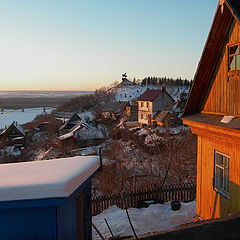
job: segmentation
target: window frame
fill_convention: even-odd
[[[229,199],[230,189],[229,173],[230,163],[230,156],[216,150],[214,152],[214,173],[213,186],[214,190],[223,196],[227,199]],[[217,168],[222,170],[222,179],[223,187],[217,186]],[[218,163],[217,162],[217,155],[219,155],[227,159],[227,166],[224,166],[224,160],[223,158],[223,163],[222,165]],[[227,177],[225,180],[225,176],[227,176]],[[227,172],[227,173],[225,172],[226,170]]]
[[[236,69],[237,63],[235,60],[235,68],[234,70],[230,70],[230,57],[235,57],[240,56],[240,42],[235,42],[237,43],[228,44],[227,47],[227,53],[228,69],[228,74],[231,75],[238,74],[240,72],[240,68],[238,69]],[[230,48],[235,46],[239,46],[239,53],[230,54]]]

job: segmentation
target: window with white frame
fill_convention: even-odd
[[[215,172],[214,179],[214,189],[225,196],[228,197],[229,193],[229,166],[230,158],[228,155],[215,151],[215,167],[214,174]]]

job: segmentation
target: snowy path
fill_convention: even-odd
[[[170,206],[170,202],[163,204],[157,204],[151,205],[147,208],[140,208],[142,209],[132,208],[128,209],[129,214],[135,230],[138,236],[150,232],[156,232],[170,229],[178,225],[181,225],[186,223],[193,222],[193,218],[195,214],[196,201],[187,203],[181,203],[181,208],[177,211],[172,211]],[[118,235],[122,236],[133,235],[132,231],[129,224],[125,210],[120,209],[116,206],[111,206],[106,210],[102,213],[98,215],[93,217],[93,222],[102,234],[108,239],[111,235],[105,223],[104,218],[106,218],[115,237]],[[101,239],[95,231],[93,229],[93,239]]]

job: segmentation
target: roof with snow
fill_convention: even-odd
[[[118,87],[130,85],[134,85],[136,84],[126,78],[124,78],[123,80],[122,78],[122,82],[118,85]]]
[[[60,140],[64,140],[73,136],[74,135],[74,131],[75,132],[81,128],[82,126],[83,125],[79,124],[75,126],[74,126],[69,132],[60,136],[59,137]]]
[[[55,198],[68,197],[100,167],[99,156],[78,156],[74,157],[39,161],[4,164],[0,164],[0,201],[6,201],[25,200],[34,199]]]
[[[68,124],[72,124],[77,125],[81,120],[80,116],[76,113],[74,113],[71,118],[62,125],[59,129],[60,130],[65,128]]]
[[[162,112],[157,112],[153,118],[153,120],[159,121],[163,121],[165,117],[167,117],[168,114],[171,114],[167,111],[160,111]]]
[[[15,128],[17,130],[18,134],[23,135],[21,136],[25,136],[25,133],[22,127],[15,121],[13,121],[13,122],[8,128],[3,131],[0,135],[4,135],[8,133],[12,128]]]
[[[152,101],[163,91],[160,89],[149,89],[145,91],[137,100],[138,101]]]

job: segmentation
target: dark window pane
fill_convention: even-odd
[[[234,46],[230,47],[229,48],[229,54],[232,55],[230,54],[235,54],[239,53],[239,45]]]
[[[216,187],[222,189],[223,189],[223,169],[222,169],[218,167],[216,167]]]
[[[240,55],[237,55],[236,58],[236,70],[240,70]]]
[[[235,57],[230,57],[229,60],[229,70],[231,71],[235,70],[235,61],[236,57],[234,56]]]
[[[223,166],[223,156],[218,153],[217,152],[215,158],[216,156],[216,164],[222,166]]]
[[[229,169],[225,169],[224,174],[224,191],[229,192],[229,188],[228,190],[229,186],[228,188],[229,183],[228,170]]]
[[[223,166],[226,168],[228,168],[228,157],[224,156],[223,157]]]

